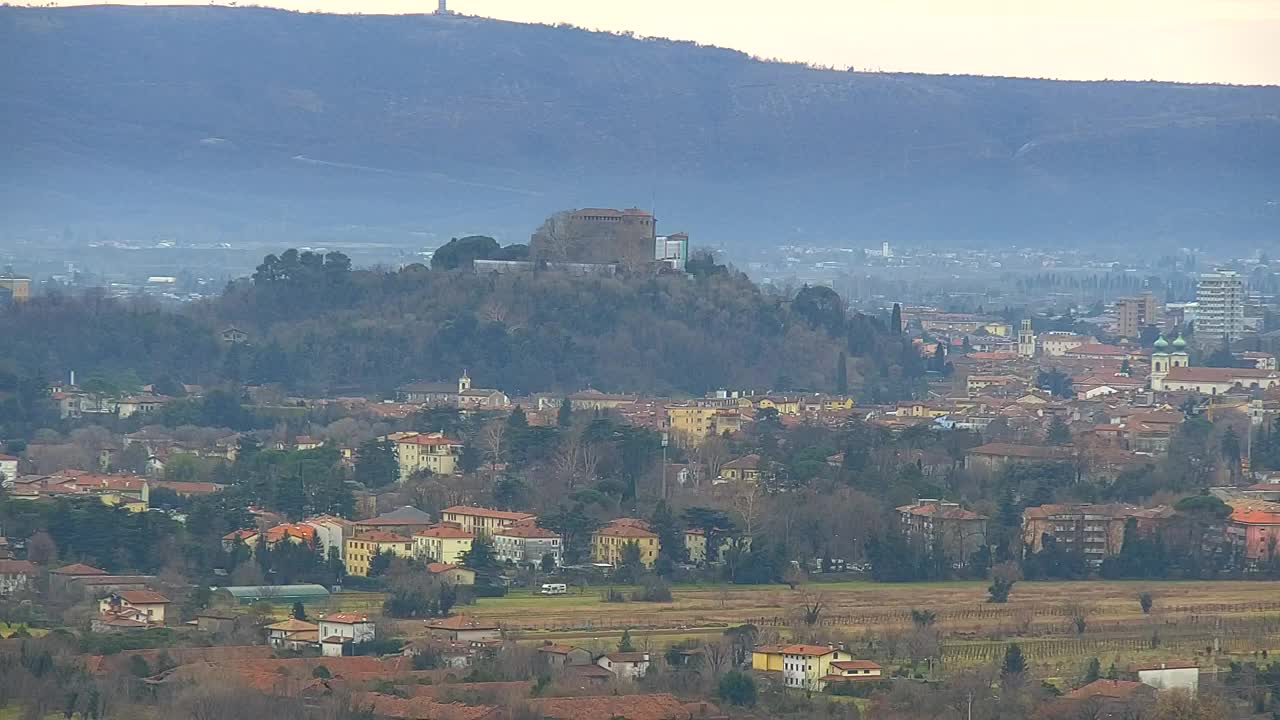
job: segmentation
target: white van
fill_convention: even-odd
[[[541,584],[540,594],[545,595],[564,595],[568,592],[566,584],[560,583]]]

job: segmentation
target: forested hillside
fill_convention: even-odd
[[[0,115],[3,225],[13,230],[67,226],[72,242],[169,234],[184,238],[258,240],[287,229],[300,237],[372,239],[415,245],[484,228],[510,242],[523,242],[551,208],[655,204],[666,230],[689,229],[700,242],[775,244],[785,239],[961,242],[1183,243],[1271,240],[1277,218],[1271,179],[1280,160],[1280,89],[1152,83],[1075,82],[827,71],[755,60],[741,53],[684,43],[462,17],[305,15],[255,7],[97,7],[0,9],[0,87],[8,110]]]
[[[841,300],[827,288],[804,288],[794,300],[765,294],[743,275],[709,263],[695,276],[574,277],[552,272],[497,276],[461,271],[434,271],[416,264],[397,271],[351,270],[346,257],[289,251],[263,265],[254,278],[235,282],[217,301],[174,311],[97,297],[40,296],[0,317],[0,335],[12,339],[0,349],[0,362],[16,388],[22,378],[60,379],[74,368],[82,381],[96,379],[121,388],[142,383],[279,384],[294,392],[391,392],[404,381],[454,379],[465,368],[480,386],[499,387],[511,394],[596,387],[603,390],[699,394],[718,387],[835,390],[841,379],[836,369],[842,357],[850,358],[845,376],[850,387],[881,398],[910,394],[924,371],[908,340],[886,333],[879,321],[859,315],[846,317]],[[218,333],[230,325],[249,333],[247,345],[223,345]]]

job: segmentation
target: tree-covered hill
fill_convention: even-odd
[[[563,207],[655,205],[664,227],[730,245],[787,240],[975,242],[1182,243],[1272,240],[1277,216],[1272,178],[1280,159],[1280,88],[1038,80],[845,72],[758,61],[738,52],[669,41],[451,16],[341,16],[251,8],[94,6],[69,8],[0,8],[0,88],[7,110],[0,114],[2,227],[22,230],[70,227],[72,239],[148,237],[157,233],[236,240],[289,232],[300,238],[360,238],[419,244],[484,228],[510,242],[522,242],[549,212]]]
[[[576,277],[554,272],[488,276],[467,271],[433,271],[416,264],[397,271],[353,270],[341,254],[320,255],[290,251],[265,261],[253,278],[235,282],[215,301],[175,311],[97,297],[38,297],[0,317],[0,336],[17,339],[0,347],[0,364],[15,377],[65,377],[69,370],[119,386],[140,382],[279,384],[293,391],[315,394],[358,391],[388,393],[409,380],[453,379],[466,369],[479,385],[501,388],[511,394],[577,390],[589,385],[603,390],[698,394],[721,387],[829,391],[838,389],[840,358],[849,358],[844,375],[851,388],[884,397],[911,393],[923,370],[919,358],[902,337],[887,333],[878,321],[862,316],[846,317],[841,300],[827,288],[806,288],[792,301],[763,292],[740,273],[704,262],[700,275]],[[219,342],[219,332],[230,325],[249,333],[248,344],[228,346]]]

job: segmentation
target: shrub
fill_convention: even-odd
[[[632,599],[639,602],[671,602],[673,598],[669,583],[657,578],[649,578],[645,582],[642,588],[636,591],[632,594]]]

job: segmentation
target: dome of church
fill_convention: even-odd
[[[1155,341],[1154,347],[1156,351],[1165,351],[1169,346],[1169,344],[1162,335]]]
[[[1188,344],[1180,333],[1172,344],[1173,348],[1177,350],[1184,350]]]

